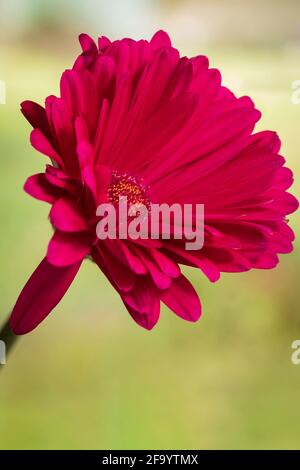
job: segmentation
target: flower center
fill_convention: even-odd
[[[127,199],[127,203],[129,207],[134,206],[137,208],[141,206],[145,206],[149,211],[150,207],[150,200],[147,194],[147,188],[140,179],[139,181],[134,177],[127,174],[120,174],[115,171],[112,174],[112,178],[108,190],[108,195],[110,202],[115,205],[119,204],[120,199],[126,197]]]

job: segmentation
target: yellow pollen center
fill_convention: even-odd
[[[150,204],[149,198],[147,196],[146,192],[147,188],[140,182],[139,183],[135,177],[125,174],[119,174],[115,171],[112,176],[111,182],[108,189],[108,196],[110,201],[115,205],[117,205],[122,197],[127,197],[127,203],[129,207],[133,205],[138,208],[138,207],[143,205],[149,208]]]

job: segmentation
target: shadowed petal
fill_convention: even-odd
[[[111,283],[118,292],[120,291],[127,292],[133,289],[135,281],[135,276],[134,272],[127,267],[122,263],[120,263],[117,256],[112,255],[110,251],[107,250],[107,246],[111,240],[108,240],[106,244],[103,240],[103,242],[95,246],[92,250],[91,254],[95,262],[107,277]]]
[[[31,196],[37,199],[53,204],[57,198],[61,196],[61,190],[52,186],[47,180],[44,173],[40,173],[30,176],[26,181],[24,185],[24,190]]]
[[[56,163],[62,167],[65,167],[61,158],[53,148],[50,143],[42,133],[39,129],[35,129],[31,132],[30,139],[31,143],[34,148],[43,154],[49,157],[50,159],[55,161]]]
[[[135,288],[131,291],[127,293],[122,293],[121,297],[128,311],[134,320],[141,326],[146,329],[151,330],[158,321],[160,313],[160,299],[158,290],[154,286],[153,282],[145,276],[143,276],[136,280]]]
[[[43,107],[32,101],[28,100],[21,103],[21,112],[32,126],[33,128],[37,128],[41,130],[41,131],[47,138],[51,139],[51,133],[49,125],[47,118],[46,111]]]

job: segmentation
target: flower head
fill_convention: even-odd
[[[10,324],[16,334],[27,333],[38,325],[58,303],[67,290],[84,259],[89,256],[100,268],[117,291],[133,319],[144,328],[151,329],[159,319],[161,301],[184,320],[195,321],[200,317],[201,307],[196,291],[180,270],[179,264],[197,267],[214,283],[222,272],[240,272],[255,268],[269,269],[277,265],[279,253],[289,253],[292,249],[293,233],[287,224],[286,215],[296,210],[298,204],[295,198],[286,191],[292,183],[292,174],[280,153],[280,141],[276,133],[269,131],[253,133],[260,114],[249,97],[238,98],[222,84],[219,71],[210,68],[206,56],[180,57],[178,50],[173,47],[167,34],[159,30],[150,41],[125,39],[112,42],[105,37],[99,38],[98,45],[84,33],[79,38],[83,51],[76,60],[72,69],[64,72],[61,79],[59,97],[48,96],[44,107],[30,101],[22,102],[22,111],[32,126],[31,141],[33,147],[51,159],[44,172],[31,176],[25,183],[25,191],[34,197],[51,204],[50,219],[54,232],[44,259],[32,275],[20,295],[12,313]],[[102,202],[115,204],[125,195],[130,204],[148,206],[153,203],[205,204],[204,245],[201,250],[186,251],[183,240],[173,239],[109,239],[101,240],[96,236],[97,208]]]

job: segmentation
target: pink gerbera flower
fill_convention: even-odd
[[[253,268],[270,269],[278,263],[278,254],[291,252],[294,234],[287,224],[286,215],[296,210],[298,204],[295,198],[286,191],[292,183],[292,172],[284,166],[284,158],[279,154],[280,141],[275,132],[267,131],[252,134],[256,123],[261,115],[249,97],[236,98],[221,82],[220,71],[209,68],[207,57],[180,57],[178,50],[173,47],[167,34],[159,30],[150,41],[125,39],[112,42],[105,37],[99,38],[98,45],[88,36],[82,33],[80,40],[83,51],[76,60],[73,68],[63,73],[60,86],[60,97],[48,96],[44,108],[30,101],[22,102],[22,112],[33,127],[31,142],[33,147],[51,159],[44,173],[33,175],[25,182],[25,191],[33,197],[51,203],[50,220],[55,230],[46,255],[23,289],[12,312],[10,326],[15,334],[24,334],[36,327],[54,308],[66,292],[85,258],[90,257],[100,268],[117,291],[130,314],[139,325],[151,330],[159,318],[161,301],[184,320],[197,321],[201,313],[200,301],[193,287],[180,271],[179,264],[197,267],[214,283],[222,272],[241,272]],[[96,235],[96,208],[101,202],[112,201],[123,194],[139,203],[201,203],[205,205],[205,240],[203,248],[197,251],[185,251],[183,240],[99,240]]]

